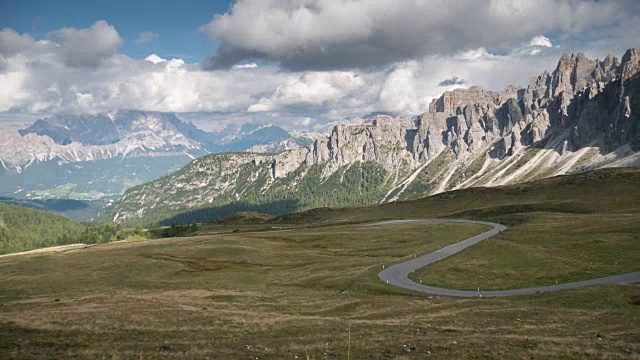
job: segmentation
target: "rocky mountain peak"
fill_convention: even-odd
[[[609,71],[613,71],[615,68],[619,67],[620,63],[619,59],[614,55],[612,54],[608,54],[602,63],[603,66],[605,70]]]
[[[201,155],[208,152],[231,151],[243,151],[253,146],[286,139],[291,137],[284,129],[273,126],[251,128],[252,124],[244,128],[249,132],[236,134],[229,139],[224,139],[225,133],[206,132],[196,127],[193,123],[180,120],[175,114],[158,112],[134,110],[118,110],[103,113],[76,115],[56,115],[41,119],[27,127],[12,129],[4,128],[0,129],[0,168],[21,171],[30,165],[56,160],[61,164],[119,158],[170,156],[182,156],[186,159],[193,158],[193,154]]]
[[[594,60],[587,58],[585,54],[580,52],[580,53],[570,55],[566,53],[562,55],[556,67],[551,76],[551,84],[550,92],[545,94],[546,97],[553,96],[558,96],[562,93],[566,93],[572,95],[578,91],[582,90],[592,82],[605,82],[613,80],[618,74],[619,60],[614,56],[610,55],[606,57],[604,61]]]
[[[110,117],[105,114],[98,114],[96,115],[64,116],[54,116],[38,120],[32,125],[25,129],[19,131],[22,136],[29,134],[34,134],[51,137],[56,144],[67,145],[73,142],[79,142],[84,144],[99,145],[105,145],[114,143],[120,140],[118,129]]]
[[[622,59],[621,65],[618,67],[620,68],[621,80],[623,84],[630,79],[637,77],[640,73],[640,48],[634,48],[627,50]]]
[[[623,56],[621,61],[622,63],[626,63],[632,60],[632,59],[636,59],[640,58],[640,48],[631,48],[627,50]]]
[[[21,136],[32,134],[50,137],[58,145],[68,145],[75,142],[86,146],[97,146],[114,144],[126,139],[135,139],[139,140],[152,139],[156,142],[158,138],[165,138],[168,145],[184,145],[195,148],[193,141],[182,130],[188,130],[189,124],[182,123],[174,114],[126,110],[122,110],[115,112],[80,115],[58,115],[39,120],[32,125],[20,131]]]
[[[478,86],[473,86],[467,89],[461,88],[450,91],[446,91],[441,97],[433,100],[429,106],[429,113],[444,113],[450,115],[458,115],[462,113],[465,106],[471,104],[485,107],[490,105],[498,106],[510,98],[520,98],[523,93],[523,89],[514,86],[510,86],[504,91],[494,91],[486,90]]]

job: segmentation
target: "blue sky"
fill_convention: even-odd
[[[47,1],[42,0],[0,0],[0,28],[8,27],[20,33],[31,33],[36,39],[45,38],[49,32],[65,27],[87,28],[99,20],[105,20],[114,26],[125,41],[121,51],[132,58],[143,58],[154,52],[163,57],[179,57],[189,62],[199,62],[206,56],[212,54],[218,45],[217,41],[208,37],[197,29],[202,25],[210,22],[214,14],[228,11],[230,1],[197,0],[193,1],[121,0],[92,1],[74,0]],[[136,45],[139,34],[146,31],[157,33],[159,37],[151,42]]]

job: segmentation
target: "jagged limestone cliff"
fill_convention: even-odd
[[[619,62],[612,54],[601,61],[588,59],[582,54],[562,56],[555,71],[532,78],[528,88],[510,87],[500,93],[475,87],[447,92],[430,104],[429,111],[415,118],[376,116],[359,125],[337,125],[328,137],[316,140],[312,146],[275,154],[227,153],[199,158],[180,171],[162,179],[130,189],[110,210],[111,219],[117,222],[166,217],[177,212],[207,206],[223,207],[236,202],[245,202],[248,206],[265,206],[260,210],[269,211],[270,202],[287,198],[296,203],[284,208],[288,211],[321,205],[345,205],[413,198],[456,188],[499,185],[609,166],[640,165],[638,152],[640,145],[640,49],[630,49]],[[353,180],[353,172],[360,173],[360,181]],[[332,198],[331,188],[337,189],[335,202]],[[274,205],[274,212],[282,211]]]

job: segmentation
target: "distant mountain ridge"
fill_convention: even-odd
[[[164,138],[172,145],[186,145],[197,146],[187,140],[199,142],[205,139],[207,134],[190,123],[185,123],[179,120],[174,114],[153,112],[129,111],[114,111],[99,114],[74,116],[75,115],[55,116],[39,120],[25,129],[19,131],[20,135],[35,134],[52,138],[56,144],[65,145],[75,142],[85,145],[106,145],[133,138],[143,140],[149,136],[154,136]]]
[[[61,196],[56,189],[61,186],[74,185],[84,190],[62,195],[71,198],[92,199],[121,193],[127,187],[162,176],[178,169],[197,157],[213,152],[230,151],[243,151],[253,146],[284,140],[291,137],[286,131],[276,126],[256,126],[250,130],[240,131],[205,132],[189,122],[183,122],[175,114],[128,110],[121,110],[105,113],[81,115],[58,115],[39,120],[23,129],[15,126],[4,127],[0,133],[0,193],[36,196],[41,196],[42,191],[50,193],[51,197]],[[94,172],[95,180],[88,176],[89,169]],[[49,176],[40,176],[45,170]]]
[[[204,207],[219,209],[218,215],[243,203],[242,211],[256,209],[269,211],[269,204],[280,204],[286,200],[288,211],[327,205],[359,205],[363,202],[383,202],[408,199],[458,188],[507,184],[603,167],[640,165],[640,49],[629,49],[620,61],[610,54],[603,61],[587,59],[583,54],[562,55],[554,72],[533,77],[527,88],[511,86],[504,91],[490,91],[477,87],[448,91],[431,103],[428,112],[412,119],[377,115],[360,124],[342,124],[335,126],[329,136],[317,139],[313,145],[275,154],[215,154],[197,159],[178,172],[162,179],[132,188],[109,209],[111,220],[121,222],[167,218],[172,214]],[[281,212],[283,207],[273,205],[271,213]]]
[[[276,141],[264,144],[255,145],[250,148],[246,150],[247,152],[260,153],[277,153],[285,151],[290,150],[298,149],[302,147],[311,147],[319,135],[316,134],[300,133],[302,134],[291,136],[290,138],[278,141]]]
[[[39,120],[27,128],[15,131],[3,131],[0,147],[0,159],[5,168],[19,172],[25,167],[38,163],[56,159],[63,163],[143,156],[156,156],[180,154],[189,154],[192,150],[200,155],[206,153],[204,147],[198,140],[187,136],[183,130],[197,130],[193,125],[183,123],[172,114],[134,111],[117,111],[117,112],[77,116],[55,116]]]

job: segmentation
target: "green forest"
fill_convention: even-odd
[[[127,228],[117,224],[97,224],[81,223],[47,211],[0,203],[0,254],[12,253],[46,247],[76,243],[93,244],[122,240],[134,235],[144,236],[142,227]]]

